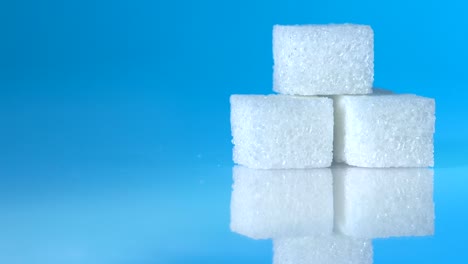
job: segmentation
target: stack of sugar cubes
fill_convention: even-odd
[[[396,236],[419,236],[430,235],[434,233],[433,170],[428,168],[434,166],[433,137],[435,126],[435,103],[433,99],[410,94],[395,94],[388,90],[373,89],[374,71],[374,34],[370,26],[347,24],[324,25],[273,26],[273,50],[274,62],[273,89],[278,95],[231,95],[231,124],[233,140],[233,161],[238,164],[233,170],[234,181],[231,202],[231,230],[255,239],[273,238],[274,242],[274,263],[372,263],[372,246],[371,239]]]

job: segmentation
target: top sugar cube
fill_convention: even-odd
[[[374,34],[370,26],[348,24],[330,25],[273,26],[273,35],[274,77],[273,83],[274,91],[282,94],[301,95],[326,95],[349,94],[367,94],[372,92],[372,88],[374,76]]]

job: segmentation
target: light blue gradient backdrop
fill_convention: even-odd
[[[468,258],[464,245],[468,244],[466,177],[468,170],[468,129],[466,104],[468,76],[466,72],[468,27],[468,8],[464,1],[229,1],[59,1],[35,1],[19,0],[0,2],[0,229],[0,263],[271,263],[271,241],[251,241],[229,232],[229,204],[232,167],[229,116],[229,95],[236,93],[272,94],[272,66],[271,33],[273,24],[346,23],[371,24],[375,33],[375,86],[403,93],[414,93],[436,99],[437,116],[435,142],[436,158],[435,194],[436,204],[436,237],[427,239],[396,239],[375,242],[375,263],[415,262],[419,260],[428,263],[465,263]]]

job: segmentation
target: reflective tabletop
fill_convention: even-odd
[[[446,263],[446,256],[451,255],[462,262],[468,259],[467,244],[467,196],[464,186],[468,168],[402,169],[367,169],[338,166],[331,169],[257,171],[238,166],[216,164],[212,166],[176,167],[170,170],[153,169],[141,170],[91,171],[87,174],[64,173],[48,182],[17,180],[3,183],[1,187],[1,212],[0,263],[274,263],[307,263],[313,260],[337,261],[346,257],[362,261],[353,263]],[[189,175],[184,182],[177,179],[182,174]]]

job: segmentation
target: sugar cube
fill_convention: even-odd
[[[298,25],[290,26],[276,25],[273,29],[273,42],[274,74],[273,81],[274,91],[284,94],[305,95],[365,94],[371,93],[374,76],[374,34],[370,26],[349,24],[331,24],[329,25]]]
[[[231,105],[231,123],[233,142],[233,159],[235,163],[252,168],[264,169],[285,168],[303,168],[330,167],[333,156],[333,103],[330,98],[320,97],[302,97],[282,95],[271,95],[267,96],[257,95],[232,95],[230,99]]]
[[[334,161],[362,167],[422,167],[433,166],[434,162],[433,149],[434,149],[433,136],[435,129],[435,100],[428,98],[405,94],[376,94],[372,95],[342,95],[334,96],[335,120]]]

